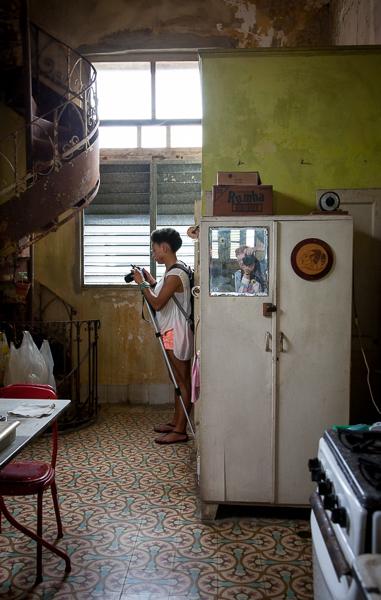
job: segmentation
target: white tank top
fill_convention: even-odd
[[[156,312],[156,316],[160,331],[164,333],[169,330],[174,329],[174,355],[180,360],[188,360],[192,357],[193,351],[193,333],[184,315],[171,297],[166,304],[161,310]],[[181,268],[173,268],[159,281],[155,288],[154,292],[157,297],[163,285],[166,277],[173,276],[178,276],[181,280],[183,287],[183,292],[179,293],[175,292],[175,297],[188,316],[191,311],[191,294],[189,277]]]

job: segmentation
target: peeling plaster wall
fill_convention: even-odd
[[[212,47],[238,47],[243,48],[277,46],[320,45],[328,42],[329,0],[259,0],[252,2],[245,0],[200,0],[185,1],[167,0],[144,2],[137,0],[83,0],[79,2],[75,0],[52,0],[48,3],[42,0],[30,0],[31,17],[33,21],[70,45],[86,52],[111,52],[133,49],[191,48]]]
[[[100,394],[101,400],[119,401],[128,399],[133,402],[139,400],[155,402],[169,401],[170,391],[165,366],[154,334],[148,325],[141,319],[141,296],[138,291],[125,288],[81,288],[79,268],[80,258],[80,220],[77,216],[54,233],[51,233],[35,245],[35,278],[53,291],[77,309],[76,319],[81,320],[99,319],[101,323],[98,354]],[[143,395],[139,386],[146,384]],[[55,316],[50,312],[50,319]]]
[[[330,9],[331,35],[332,43],[338,45],[358,45],[381,44],[381,4],[380,0],[332,0]]]

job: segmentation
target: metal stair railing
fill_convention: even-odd
[[[75,320],[77,310],[67,301],[54,291],[37,280],[34,287],[35,307],[34,314],[37,318],[32,321],[6,321],[0,322],[0,331],[4,331],[9,343],[13,342],[17,347],[21,344],[24,330],[29,331],[39,347],[45,338],[49,341],[54,362],[54,373],[58,398],[71,398],[71,404],[68,410],[60,417],[59,426],[60,430],[71,430],[90,424],[96,419],[98,411],[98,343],[99,331],[101,324],[99,320]]]
[[[100,320],[68,320],[64,321],[4,322],[0,322],[0,329],[5,332],[9,343],[13,342],[17,348],[22,340],[24,331],[29,331],[38,347],[45,338],[49,342],[54,362],[54,373],[58,398],[71,399],[70,407],[59,420],[59,430],[74,430],[90,424],[96,420],[98,412],[98,344]]]
[[[37,107],[43,97],[50,93],[51,99],[62,99],[51,108],[0,140],[0,170],[1,174],[0,185],[0,205],[14,196],[19,196],[41,179],[60,169],[63,164],[72,160],[76,156],[90,148],[97,138],[98,132],[98,123],[96,85],[96,70],[89,61],[73,49],[49,34],[31,22],[30,27],[31,38],[33,93],[37,95]],[[27,138],[31,139],[32,153],[29,168],[25,167],[25,144]]]
[[[63,314],[68,320],[73,321],[77,311],[73,306],[54,291],[44,284],[37,280],[34,282],[33,293],[33,315],[40,322],[49,320],[49,312],[53,316],[55,320]]]

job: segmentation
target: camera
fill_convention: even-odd
[[[128,273],[130,274],[125,275],[124,279],[126,283],[130,283],[134,280],[134,276],[133,273]]]
[[[127,273],[129,274],[125,275],[124,279],[126,283],[130,283],[134,281],[134,274],[132,273]],[[136,270],[142,271],[142,269],[141,268],[131,264],[131,267],[134,269],[138,269]],[[144,277],[144,274],[143,275]]]
[[[252,266],[254,265],[256,260],[254,256],[255,255],[245,255],[242,260],[242,263],[246,266]]]

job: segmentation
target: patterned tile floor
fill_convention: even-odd
[[[57,543],[71,555],[72,572],[64,577],[63,561],[44,550],[44,582],[35,587],[35,545],[5,522],[0,537],[0,597],[12,599],[85,599],[100,598],[110,600],[174,600],[219,599],[223,600],[312,599],[311,544],[308,535],[308,522],[303,520],[252,518],[223,518],[207,524],[200,521],[195,478],[195,458],[192,443],[160,447],[153,443],[152,424],[169,420],[169,408],[114,406],[103,407],[97,424],[77,432],[61,435],[57,479],[65,536]],[[7,500],[12,512],[33,528],[36,519],[34,498]],[[50,494],[44,500],[45,538],[55,540],[55,523]],[[24,458],[48,457],[49,438],[41,438],[22,454]]]

